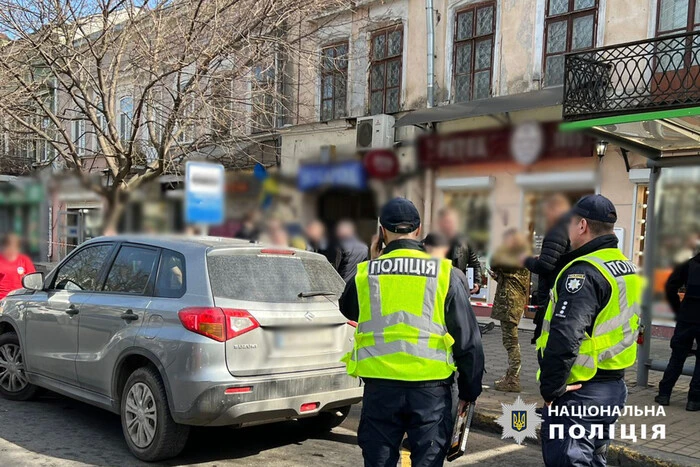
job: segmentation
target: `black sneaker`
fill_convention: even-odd
[[[670,396],[666,395],[662,395],[660,394],[655,397],[654,401],[658,403],[659,405],[664,406],[669,406],[670,404]]]
[[[688,401],[686,407],[686,411],[700,411],[700,401]]]

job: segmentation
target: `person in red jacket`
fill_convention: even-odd
[[[22,277],[27,274],[35,272],[35,268],[30,258],[21,253],[21,240],[16,234],[10,233],[2,239],[0,255],[0,299],[3,299],[10,292],[17,289],[22,288]]]

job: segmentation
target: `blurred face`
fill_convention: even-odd
[[[511,234],[510,234],[503,236],[503,244],[505,248],[509,249],[513,249],[516,245],[516,239],[515,235]]]
[[[443,235],[450,239],[454,238],[458,233],[458,222],[456,214],[452,211],[448,211],[441,216],[438,220],[438,228]]]
[[[579,216],[572,216],[569,225],[569,236],[572,249],[577,249],[587,243],[589,239],[587,221]]]
[[[289,245],[288,241],[288,237],[286,232],[283,228],[279,227],[275,227],[270,230],[269,233],[270,242],[276,246],[287,246]]]
[[[306,231],[307,237],[311,240],[315,242],[319,242],[323,239],[325,232],[325,228],[321,222],[311,222],[307,227]]]
[[[355,232],[353,224],[346,222],[341,222],[336,229],[336,237],[339,239],[345,239],[353,237]]]
[[[559,219],[564,214],[569,211],[570,207],[569,203],[564,199],[555,199],[547,204],[544,208],[544,213],[547,225],[548,228],[553,226]]]
[[[449,248],[445,246],[426,246],[426,249],[427,253],[436,258],[445,259],[447,255]]]
[[[20,240],[18,236],[14,235],[10,235],[7,239],[5,244],[3,248],[3,255],[10,258],[17,256],[20,252]]]

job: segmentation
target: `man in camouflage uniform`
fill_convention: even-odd
[[[527,304],[530,281],[530,272],[519,264],[519,258],[529,250],[529,245],[526,239],[515,230],[511,229],[505,233],[503,245],[498,248],[491,261],[492,271],[492,277],[497,283],[491,318],[501,321],[502,341],[508,355],[508,368],[506,374],[500,379],[495,382],[495,388],[500,391],[513,392],[521,392],[519,376],[521,367],[521,356],[518,338],[518,325]]]

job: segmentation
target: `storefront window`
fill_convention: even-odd
[[[655,264],[657,269],[669,269],[693,256],[700,246],[698,242],[700,231],[700,168],[677,167],[662,170],[656,196],[657,202],[657,217],[656,260]]]

